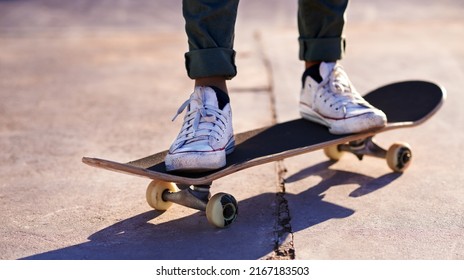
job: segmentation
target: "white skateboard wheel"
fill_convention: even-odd
[[[237,202],[233,196],[229,194],[223,193],[218,193],[211,198],[207,204],[206,211],[206,215],[208,220],[210,224],[217,227],[222,228],[229,226],[236,218],[238,214],[238,207]]]
[[[402,142],[397,142],[390,146],[387,152],[386,158],[388,166],[395,172],[404,172],[409,166],[411,162],[412,158],[412,152],[409,144]]]

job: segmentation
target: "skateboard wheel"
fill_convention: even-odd
[[[412,152],[410,146],[406,143],[398,142],[391,145],[387,152],[386,158],[388,166],[395,172],[402,172],[406,170],[409,166],[411,162],[412,158]]]
[[[153,180],[147,187],[146,195],[146,199],[149,205],[154,209],[163,211],[168,209],[172,204],[172,202],[166,201],[162,198],[163,192],[167,191],[172,192],[177,192],[178,190],[177,186],[173,183],[163,181],[159,180]]]
[[[341,151],[338,149],[338,145],[333,145],[331,146],[325,147],[324,150],[325,155],[331,160],[336,161],[340,160],[340,159],[343,155],[343,151]]]
[[[208,220],[210,224],[217,227],[222,228],[229,226],[236,218],[238,214],[238,207],[236,199],[231,195],[224,193],[218,193],[211,197],[211,198],[207,204],[206,211],[206,215]]]

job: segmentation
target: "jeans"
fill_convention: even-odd
[[[239,0],[183,0],[183,15],[186,23],[185,27],[188,40],[189,50],[185,55],[185,60],[188,76],[193,79],[205,77],[220,76],[230,79],[237,75],[237,69],[235,63],[235,52],[233,48],[235,29],[235,25]],[[300,49],[299,56],[300,60],[309,61],[335,61],[342,58],[345,50],[345,39],[341,36],[345,21],[344,14],[349,0],[299,0],[297,17],[299,36],[298,40]]]

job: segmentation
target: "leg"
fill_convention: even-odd
[[[342,58],[345,50],[345,40],[342,36],[345,21],[344,14],[349,0],[299,0],[298,15],[298,20],[300,52],[299,56],[301,60],[308,62],[307,66],[311,66],[316,61],[334,62]]]
[[[189,50],[185,55],[187,72],[190,78],[200,80],[197,85],[207,85],[199,79],[214,77],[216,82],[222,79],[231,79],[237,74],[235,63],[235,52],[233,49],[235,25],[239,0],[225,0],[221,1],[209,0],[183,0],[183,13],[186,24],[186,33],[188,38]]]

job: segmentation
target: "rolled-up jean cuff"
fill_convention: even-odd
[[[342,58],[344,54],[346,46],[345,38],[321,38],[311,39],[299,38],[300,51],[299,56],[300,60],[309,61],[334,61],[338,60]]]
[[[206,77],[219,76],[225,77],[227,79],[231,79],[236,76],[237,72],[235,62],[235,50],[224,48],[211,48],[209,49],[203,49],[190,51],[185,54],[185,62],[188,76],[193,79]]]

